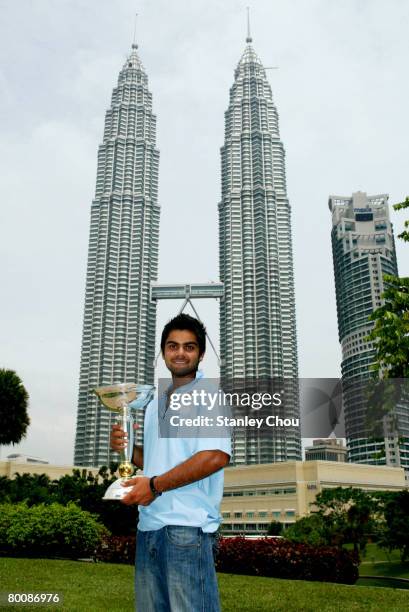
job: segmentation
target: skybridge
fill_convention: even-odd
[[[210,283],[170,284],[165,284],[151,283],[150,288],[150,299],[155,302],[162,300],[176,299],[183,300],[183,303],[177,314],[181,314],[189,303],[199,322],[201,320],[193,303],[192,300],[203,299],[222,299],[224,296],[224,284],[221,282],[208,282]],[[220,367],[220,358],[211,339],[206,332],[207,338],[216,356],[219,365]],[[160,354],[159,350],[155,360],[155,368]]]

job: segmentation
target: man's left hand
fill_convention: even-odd
[[[155,498],[150,488],[149,479],[148,477],[142,477],[138,477],[132,478],[124,482],[122,486],[130,488],[130,491],[123,497],[121,501],[126,505],[130,505],[137,504],[145,506],[149,505]]]

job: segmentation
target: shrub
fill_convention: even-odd
[[[66,474],[59,479],[51,481],[47,474],[35,475],[26,473],[22,474],[17,473],[12,479],[5,477],[0,477],[0,504],[24,502],[31,506],[43,503],[47,504],[56,503],[65,505],[72,501],[80,508],[93,514],[97,514],[100,522],[104,524],[111,533],[118,535],[126,535],[135,533],[138,515],[137,505],[129,506],[115,502],[102,501],[103,496],[107,488],[116,478],[112,475],[118,465],[112,464],[110,468],[111,474],[110,476],[106,467],[101,467],[97,476],[86,470],[74,469],[72,475]]]
[[[283,529],[283,525],[281,522],[273,520],[274,521],[271,521],[268,527],[267,534],[267,535],[274,536],[278,536],[282,534]]]
[[[238,574],[253,575],[291,579],[334,582],[348,584],[354,584],[358,577],[358,557],[351,552],[331,547],[313,547],[308,545],[295,543],[280,539],[271,539],[247,540],[241,536],[233,538],[221,538],[216,565],[217,571]]]
[[[75,558],[92,555],[104,534],[108,533],[105,527],[98,522],[94,516],[87,512],[83,511],[71,502],[66,506],[54,503],[49,505],[41,504],[29,507],[24,503],[0,505],[0,550],[2,554],[23,556],[59,556]]]
[[[105,536],[101,541],[96,552],[96,559],[103,562],[120,563],[134,564],[135,560],[136,546],[136,536],[120,536],[113,535],[109,536]]]
[[[283,534],[284,538],[293,542],[301,543],[316,546],[322,546],[330,544],[325,537],[324,519],[319,515],[314,513],[301,518],[287,528]]]

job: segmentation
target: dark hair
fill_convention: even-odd
[[[181,313],[169,321],[165,326],[162,333],[161,342],[161,350],[164,354],[165,343],[172,330],[189,330],[195,334],[199,347],[199,355],[201,355],[205,352],[206,346],[206,329],[202,322],[195,318],[187,314]]]

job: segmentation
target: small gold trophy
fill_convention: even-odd
[[[134,467],[131,461],[132,457],[134,442],[134,419],[136,410],[140,410],[146,407],[153,397],[155,387],[152,385],[142,385],[135,383],[123,383],[115,385],[99,387],[93,390],[105,407],[117,413],[117,422],[127,434],[127,443],[125,448],[120,451],[120,464],[118,469],[120,476],[117,480],[110,485],[104,495],[103,500],[121,500],[129,491],[121,485],[122,482],[131,478],[134,472]],[[142,471],[137,476],[143,476]]]

